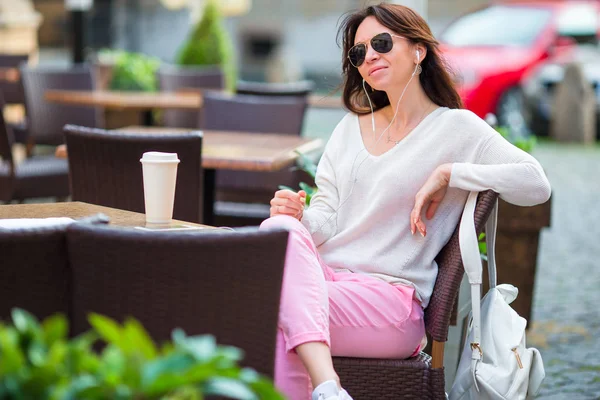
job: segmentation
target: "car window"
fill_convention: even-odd
[[[512,7],[499,5],[489,7],[461,17],[448,27],[442,34],[440,38],[442,42],[458,47],[479,46],[526,46],[532,43],[550,20],[552,15],[550,10],[530,7]]]
[[[560,36],[567,36],[572,38],[579,43],[596,43],[599,27],[598,12],[596,8],[588,4],[577,4],[566,7],[559,13],[557,21],[557,29]]]

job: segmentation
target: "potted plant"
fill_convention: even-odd
[[[13,309],[11,324],[0,323],[0,399],[38,399],[42,400],[93,399],[137,399],[202,400],[208,395],[221,396],[236,399],[265,399],[282,400],[283,396],[276,391],[270,381],[253,370],[239,367],[238,362],[243,356],[238,348],[217,345],[212,335],[188,336],[180,329],[174,329],[171,341],[158,348],[138,321],[130,318],[121,325],[106,317],[95,314],[90,315],[91,330],[74,338],[68,338],[68,322],[63,315],[51,316],[40,323],[29,313],[20,309]],[[101,352],[93,351],[97,340],[105,345]]]
[[[97,90],[132,91],[156,91],[158,87],[156,72],[160,65],[160,60],[141,53],[128,52],[123,50],[103,49],[98,52],[94,62],[95,74],[95,86]],[[105,126],[108,130],[126,126],[142,124],[139,111],[133,110],[105,110]]]
[[[181,48],[177,56],[177,64],[187,66],[220,66],[224,71],[227,90],[235,91],[236,79],[236,73],[233,55],[233,48],[231,40],[227,31],[224,26],[221,13],[217,4],[214,0],[206,0],[202,17],[193,28],[189,36]]]

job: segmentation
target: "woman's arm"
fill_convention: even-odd
[[[454,163],[451,172],[449,186],[471,191],[482,191],[491,189],[499,193],[500,197],[510,203],[521,206],[531,206],[545,202],[550,198],[551,190],[549,182],[539,162],[529,154],[512,145],[498,133],[494,131],[482,145],[475,163]]]

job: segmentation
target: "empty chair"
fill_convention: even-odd
[[[187,91],[198,89],[217,89],[219,90],[224,88],[224,75],[222,70],[219,66],[209,67],[194,67],[168,66],[159,68],[157,74],[160,90],[168,92]],[[199,116],[197,111],[175,110],[165,110],[163,113],[163,122],[165,126],[183,128],[199,128]]]
[[[0,91],[4,96],[5,104],[24,104],[24,97],[23,88],[20,80],[16,82],[12,82],[0,80]],[[28,61],[29,55],[25,54],[18,55],[0,54],[0,67],[5,68],[19,68],[21,64]]]
[[[432,357],[423,352],[415,357],[406,360],[334,357],[334,366],[346,390],[356,399],[381,399],[393,394],[393,398],[435,399],[446,400],[443,363],[444,353],[444,344],[447,340],[450,321],[464,271],[460,252],[458,235],[460,222],[449,241],[436,258],[439,270],[429,305],[425,311],[425,330],[433,340]],[[495,192],[489,190],[479,195],[475,213],[475,224],[478,234],[482,231],[498,196]]]
[[[0,91],[4,96],[5,104],[25,104],[25,99],[23,85],[20,77],[19,80],[15,82],[0,80]],[[19,68],[21,64],[28,62],[29,55],[25,54],[18,55],[0,54],[0,67],[9,68]],[[27,139],[27,126],[25,121],[20,121],[10,124],[12,128],[16,143],[26,143]]]
[[[5,123],[2,111],[5,106],[1,91],[0,94],[0,201],[7,202],[14,200],[20,201],[31,198],[54,197],[63,198],[69,196],[69,174],[67,161],[63,159],[58,159],[52,155],[40,155],[27,158],[17,165],[14,161],[12,154],[12,147],[14,143],[14,136],[11,126]]]
[[[73,201],[79,201],[126,210],[143,213],[145,209],[144,200],[142,168],[140,162],[143,153],[149,151],[177,153],[179,159],[173,216],[176,219],[192,222],[201,222],[202,173],[201,160],[202,136],[199,132],[158,134],[128,133],[68,125],[64,129],[68,151],[72,196]]]
[[[73,333],[77,334],[88,329],[87,316],[90,312],[100,313],[121,321],[129,315],[138,319],[154,339],[160,342],[170,338],[171,331],[178,326],[191,335],[212,333],[219,343],[239,347],[245,351],[244,365],[252,367],[269,376],[273,377],[275,343],[282,277],[288,233],[284,231],[259,232],[258,230],[233,232],[222,230],[187,232],[148,232],[130,229],[83,225],[70,228],[68,234],[68,245],[72,271],[73,296],[72,300],[73,314],[72,323]]]
[[[275,133],[287,135],[300,135],[306,108],[306,99],[302,97],[294,97],[239,95],[232,96],[222,93],[204,92],[203,129],[269,133]],[[240,225],[255,224],[268,216],[268,202],[281,184],[297,188],[299,180],[310,183],[308,176],[300,171],[291,171],[289,169],[275,172],[255,172],[219,170],[216,175],[216,197],[215,214],[227,225]],[[245,204],[264,204],[263,208],[248,208]]]
[[[45,100],[45,92],[49,89],[74,90],[93,90],[93,78],[91,70],[88,66],[78,66],[67,69],[48,67],[37,67],[33,68],[22,66],[21,71],[22,80],[25,91],[25,99],[27,118],[28,139],[36,144],[58,145],[64,142],[62,130],[65,124],[72,124],[93,127],[102,126],[100,114],[95,108],[82,106],[75,106],[52,103]]]
[[[269,96],[290,96],[307,97],[314,89],[314,82],[307,80],[285,83],[268,83],[262,82],[240,81],[237,82],[236,91],[239,94],[260,95]]]
[[[286,96],[231,95],[221,92],[208,91],[203,94],[204,103],[202,107],[203,129],[268,133],[277,133],[293,135],[300,135],[307,105],[306,100],[302,97]]]
[[[30,312],[38,318],[43,319],[55,313],[67,314],[69,307],[69,284],[68,257],[66,245],[66,225],[59,225],[35,228],[0,229],[0,252],[1,256],[0,281],[0,320],[9,321],[11,309],[18,307]]]

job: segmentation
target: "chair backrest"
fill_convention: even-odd
[[[186,67],[166,66],[159,69],[157,73],[160,91],[172,92],[183,91],[194,89],[222,89],[225,87],[223,70],[218,66],[208,67]],[[196,111],[174,110],[165,110],[163,113],[163,122],[165,126],[183,128],[200,128],[199,113]]]
[[[14,143],[14,136],[11,127],[6,122],[4,118],[3,111],[5,105],[2,91],[0,91],[0,201],[6,202],[11,200],[15,187],[15,179],[14,162],[12,154],[12,146]]]
[[[3,111],[6,104],[4,98],[3,93],[4,92],[0,91],[0,156],[3,162],[8,162],[12,165],[13,161],[12,152],[12,146],[14,143],[14,136],[11,128],[9,124],[7,124],[4,118]]]
[[[68,313],[69,298],[68,269],[68,261],[66,243],[66,225],[49,227],[13,229],[0,229],[0,257],[1,261],[0,276],[0,320],[7,320],[10,316],[11,309],[15,307],[23,308],[41,319],[56,313]]]
[[[9,82],[0,80],[0,92],[3,93],[6,104],[23,104],[25,101],[23,87],[21,81],[15,82]],[[0,54],[0,67],[11,68],[19,68],[20,65],[28,61],[30,55],[24,54],[19,55],[5,54]]]
[[[245,352],[244,365],[252,367],[269,376],[273,376],[275,343],[282,277],[288,233],[284,231],[264,231],[252,230],[233,232],[222,230],[187,232],[146,232],[133,229],[117,229],[109,227],[81,225],[68,230],[69,257],[71,262],[73,289],[72,305],[73,309],[72,327],[74,335],[88,329],[87,316],[89,312],[97,312],[121,321],[129,315],[138,319],[156,341],[168,340],[173,329],[180,326],[189,336],[208,333],[215,336],[218,343],[237,346]]]
[[[277,133],[293,135],[300,135],[307,105],[306,99],[302,97],[284,96],[230,95],[222,92],[206,91],[203,94],[202,119],[203,123],[202,128],[215,130],[238,131],[266,133]]]
[[[314,89],[314,82],[307,80],[284,83],[268,83],[262,82],[240,81],[237,82],[236,91],[239,94],[273,96],[293,96],[304,97],[309,95]]]
[[[59,145],[65,141],[62,130],[65,124],[70,124],[94,127],[100,126],[100,118],[96,109],[83,106],[74,106],[51,103],[45,100],[45,91],[49,89],[78,90],[93,90],[93,78],[91,70],[88,66],[79,66],[68,69],[49,67],[38,67],[32,68],[25,66],[20,68],[25,94],[25,102],[28,121],[28,129],[29,137],[37,144]]]
[[[136,212],[145,212],[142,168],[140,160],[144,152],[155,151],[177,153],[180,161],[178,168],[173,217],[184,221],[201,222],[202,172],[201,162],[202,138],[201,132],[157,134],[128,133],[68,125],[64,129],[68,152],[72,199]]]
[[[307,104],[305,97],[281,96],[230,95],[214,92],[204,92],[204,103],[202,108],[203,120],[203,129],[207,129],[267,133],[277,133],[293,135],[300,135]],[[266,204],[280,184],[295,187],[300,179],[297,172],[283,171],[264,173],[241,171],[232,171],[220,170],[216,176],[217,200],[247,203],[253,202]]]
[[[425,312],[425,324],[426,330],[431,336],[433,340],[446,343],[448,334],[450,320],[464,272],[458,237],[460,221],[448,242],[435,259],[438,265],[438,274],[429,304]],[[482,232],[498,196],[495,192],[488,190],[479,194],[475,212],[475,226],[478,234]]]

